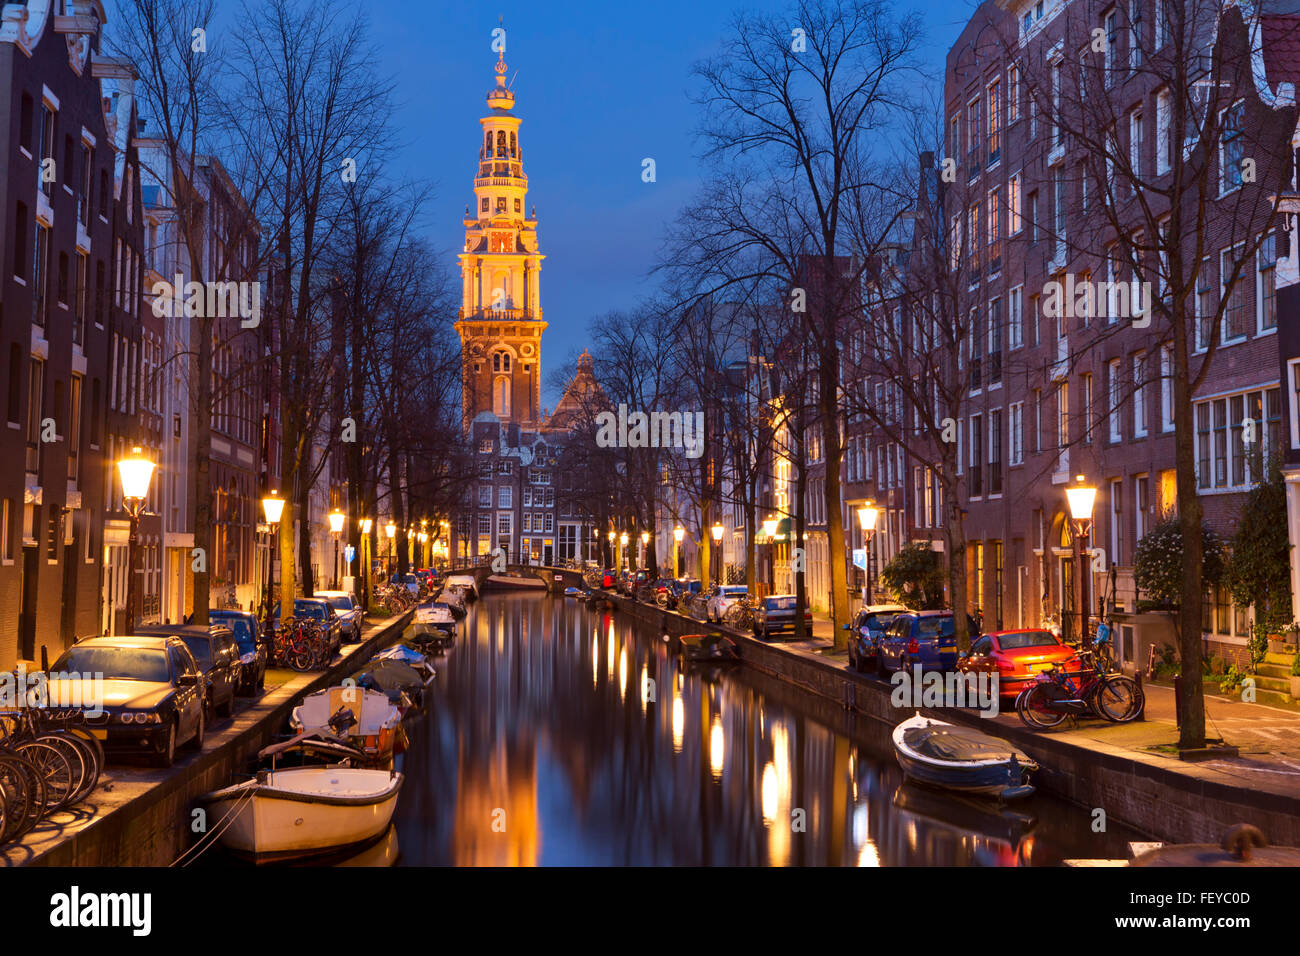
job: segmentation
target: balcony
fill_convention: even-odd
[[[518,309],[491,309],[473,310],[459,309],[458,314],[458,320],[485,321],[491,322],[516,321],[540,321],[542,314],[540,310]]]

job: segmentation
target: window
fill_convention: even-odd
[[[512,507],[512,496],[513,488],[510,486],[500,486],[498,489],[498,508],[508,508]]]
[[[970,424],[969,459],[969,493],[971,497],[978,497],[984,495],[983,480],[983,458],[984,454],[983,429],[983,416],[979,414],[971,415]]]
[[[89,214],[91,199],[91,191],[94,151],[87,143],[81,142],[81,168],[78,180],[77,211],[78,221],[84,225],[89,226]]]
[[[1020,119],[1020,101],[1021,87],[1019,66],[1012,64],[1008,70],[1007,111],[1008,124],[1016,122]]]
[[[32,322],[42,327],[45,326],[47,302],[50,241],[50,230],[43,224],[38,221],[35,232],[35,241],[32,277]]]
[[[1082,374],[1083,396],[1083,444],[1091,443],[1092,437],[1094,413],[1093,394],[1093,378],[1091,373]]]
[[[1250,487],[1260,479],[1265,465],[1279,446],[1281,431],[1280,388],[1271,387],[1194,403],[1197,434],[1197,484],[1200,489],[1241,489]]]
[[[484,508],[492,508],[493,486],[489,485],[482,485],[479,489],[479,507]]]
[[[1225,193],[1240,186],[1242,181],[1242,166],[1245,142],[1244,133],[1245,108],[1244,101],[1234,105],[1223,111],[1220,118],[1221,126],[1221,141],[1219,153],[1220,165],[1220,194]]]
[[[1129,64],[1131,72],[1138,70],[1142,63],[1142,40],[1141,36],[1142,18],[1142,5],[1147,0],[1129,0]]]
[[[1002,410],[994,409],[989,412],[988,434],[989,490],[989,495],[1001,495],[1002,488]]]
[[[83,392],[83,376],[74,374],[71,379],[68,428],[67,480],[75,484],[79,479],[79,453],[81,441],[81,423]]]
[[[1122,440],[1122,430],[1120,416],[1120,410],[1122,395],[1120,376],[1121,372],[1121,363],[1119,359],[1112,359],[1107,364],[1108,388],[1108,403],[1109,441],[1116,444]]]
[[[1142,110],[1135,110],[1130,116],[1130,157],[1131,177],[1130,181],[1134,190],[1140,185],[1143,172],[1143,157],[1145,150],[1145,130]]]
[[[1109,482],[1110,521],[1109,538],[1109,544],[1111,551],[1109,556],[1112,566],[1122,564],[1122,547],[1121,543],[1122,531],[1122,493],[1123,483],[1122,479],[1116,479]]]
[[[1017,172],[1008,178],[1008,235],[1014,235],[1019,234],[1023,227],[1021,187],[1021,174]]]
[[[1171,0],[1156,0],[1155,39],[1154,47],[1157,51],[1170,41],[1171,35],[1171,24],[1169,16],[1169,7]]]
[[[1050,64],[1051,104],[1052,109],[1050,142],[1053,152],[1064,145],[1064,132],[1062,121],[1061,101],[1062,95],[1062,64],[1059,57]]]
[[[1030,233],[1029,238],[1030,243],[1036,243],[1039,238],[1039,196],[1036,190],[1030,193],[1028,197],[1028,221]]]
[[[1010,433],[1009,466],[1017,466],[1023,464],[1023,454],[1024,448],[1023,441],[1024,409],[1023,402],[1016,402],[1009,405],[1009,423]]]
[[[1256,256],[1257,264],[1256,298],[1257,306],[1257,334],[1277,328],[1276,295],[1276,265],[1277,261],[1275,235],[1271,233],[1262,240]]]
[[[1161,428],[1162,432],[1174,431],[1172,347],[1167,346],[1161,348],[1160,355],[1161,407]]]
[[[979,170],[981,163],[979,154],[980,138],[983,130],[981,118],[981,99],[977,97],[969,102],[967,110],[967,164],[970,170],[970,175],[974,176]]]
[[[88,255],[77,253],[76,258],[76,284],[74,304],[73,340],[75,344],[82,344],[85,340],[85,322],[87,314]]]
[[[1243,247],[1238,246],[1220,252],[1220,270],[1222,286],[1222,295],[1227,299],[1224,311],[1222,338],[1224,343],[1243,340],[1246,335],[1246,324],[1244,290],[1244,278],[1241,274],[1242,263],[1237,258]]]
[[[1065,258],[1066,226],[1066,185],[1064,167],[1058,164],[1052,171],[1054,194],[1054,260],[1063,262]]]
[[[1171,169],[1173,159],[1172,106],[1171,96],[1168,90],[1161,90],[1156,96],[1157,112],[1156,173],[1162,175]]]
[[[1140,541],[1148,531],[1149,493],[1149,475],[1137,475],[1134,480],[1134,520],[1135,542]]]
[[[40,359],[31,358],[29,364],[29,382],[26,439],[26,455],[25,468],[29,474],[39,474],[40,454],[41,445],[40,434],[44,403],[44,364]]]
[[[1104,16],[1103,27],[1105,31],[1106,41],[1104,56],[1104,67],[1105,85],[1109,88],[1114,81],[1115,55],[1117,40],[1117,12],[1113,9]]]
[[[42,102],[40,113],[40,124],[37,159],[38,163],[48,159],[53,160],[55,156],[55,134],[56,114],[49,104]],[[43,169],[39,177],[39,189],[48,196],[52,193],[53,182],[46,178]]]
[[[1058,459],[1058,468],[1069,463],[1063,453],[1068,449],[1069,441],[1069,404],[1068,383],[1062,382],[1058,388],[1058,400],[1057,447],[1063,454]]]
[[[996,298],[990,301],[988,321],[989,325],[988,346],[989,364],[988,379],[990,386],[1000,383],[1002,375],[1001,361],[1002,339],[1001,298]]]
[[[1042,450],[1043,410],[1042,389],[1034,389],[1034,420],[1033,451],[1039,454]]]
[[[1203,259],[1197,278],[1196,309],[1196,349],[1200,351],[1208,348],[1212,321],[1214,317],[1213,288],[1210,279],[1210,261],[1208,257]]]
[[[14,562],[15,549],[14,544],[13,499],[5,498],[0,504],[0,558],[6,564]]]
[[[512,515],[508,513],[498,513],[498,534],[499,538],[504,538],[510,536],[512,532]],[[500,541],[498,543],[504,546],[504,542]]]
[[[1000,133],[1002,121],[1002,89],[1000,80],[995,80],[987,87],[988,109],[988,165],[993,167],[1000,159]]]
[[[1134,438],[1143,438],[1148,436],[1145,381],[1146,373],[1145,353],[1139,352],[1133,356],[1133,402]]]

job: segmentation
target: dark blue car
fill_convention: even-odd
[[[887,678],[891,672],[910,669],[919,664],[923,671],[949,671],[955,668],[957,657],[957,647],[954,631],[954,619],[952,611],[932,610],[910,612],[898,615],[885,631],[878,645],[876,656],[876,670],[879,675]],[[968,617],[968,632],[973,638],[978,632],[975,622]]]
[[[223,624],[230,628],[238,647],[243,665],[241,683],[239,691],[243,696],[251,696],[264,688],[265,677],[269,656],[269,648],[259,637],[261,632],[255,615],[251,612],[233,609],[216,609],[208,611],[211,624]]]

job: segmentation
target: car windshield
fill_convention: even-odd
[[[170,670],[165,652],[161,649],[102,646],[74,647],[66,651],[51,668],[52,672],[82,675],[87,677],[101,675],[106,680],[136,680],[154,682],[169,682]]]
[[[954,632],[953,618],[949,615],[941,617],[930,617],[918,619],[918,633],[920,637],[952,636]]]
[[[776,596],[765,599],[765,605],[768,609],[777,610],[785,610],[795,608],[797,599],[793,596]]]
[[[294,608],[294,612],[296,616],[316,620],[324,620],[326,616],[325,605],[312,602],[296,602]]]
[[[871,630],[882,630],[888,627],[897,617],[897,612],[881,612],[877,613],[869,613],[864,616],[861,626],[867,627]]]
[[[337,610],[350,611],[352,607],[351,599],[346,596],[328,597],[329,604]]]
[[[1045,631],[1031,631],[1033,632],[1002,634],[997,637],[1001,649],[1008,650],[1035,647],[1043,647],[1058,646],[1059,643],[1051,632]]]
[[[721,588],[721,593],[724,597],[729,596],[733,597],[745,595],[747,592],[747,587],[743,586],[731,586]]]
[[[211,640],[205,637],[186,637],[181,638],[202,669],[207,667],[212,663],[211,648]]]
[[[237,617],[222,619],[222,622],[232,630],[236,642],[242,652],[249,652],[257,649],[251,626],[245,618]]]

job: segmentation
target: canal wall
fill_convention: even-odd
[[[232,726],[219,731],[217,740],[210,734],[204,751],[167,771],[166,777],[136,797],[101,814],[64,839],[33,854],[24,864],[42,866],[168,866],[199,838],[192,830],[192,814],[199,796],[230,784],[234,775],[245,771],[258,752],[284,731],[293,707],[306,695],[333,685],[361,668],[377,652],[400,635],[414,613],[410,610],[372,627],[361,643],[348,648],[349,653],[325,671],[308,673],[266,693],[252,707],[237,714]]]
[[[1023,727],[983,719],[973,712],[921,708],[922,712],[953,723],[966,724],[1012,743],[1040,763],[1034,782],[1043,789],[1090,811],[1104,810],[1106,818],[1166,842],[1218,843],[1227,827],[1244,822],[1258,826],[1274,845],[1300,846],[1300,799],[1213,779],[1201,766],[1090,742],[1085,747],[1050,733],[1035,733]],[[833,728],[853,726],[842,719],[850,713],[893,726],[900,721],[900,710],[889,700],[892,688],[810,652],[756,639],[748,634],[612,594],[607,596],[617,612],[654,626],[670,636],[708,632],[726,633],[738,643],[743,664],[823,698],[821,719]],[[840,720],[833,719],[828,707],[840,711]]]

